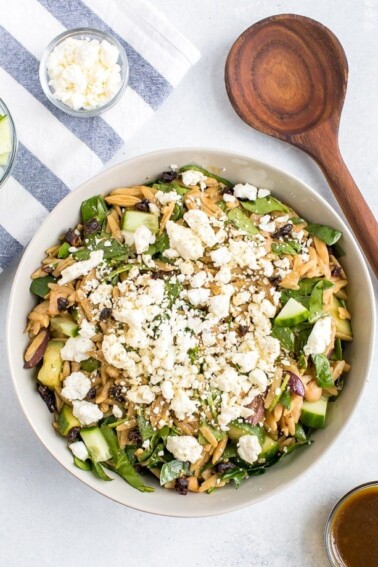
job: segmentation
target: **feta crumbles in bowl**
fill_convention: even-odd
[[[129,69],[127,57],[123,47],[116,38],[102,31],[89,28],[79,28],[66,31],[55,38],[47,47],[41,59],[39,72],[41,84],[45,94],[57,107],[74,116],[85,117],[95,116],[111,108],[121,97],[127,85]]]
[[[18,395],[28,418],[50,451],[75,475],[104,494],[130,506],[152,512],[190,516],[216,514],[253,503],[284,486],[308,468],[328,448],[346,422],[359,397],[369,365],[374,325],[371,289],[363,259],[347,229],[327,204],[299,181],[264,164],[226,152],[181,150],[161,152],[126,162],[95,178],[63,201],[42,226],[22,260],[12,294],[8,320],[8,339],[11,366]],[[20,335],[28,312],[28,340],[11,349],[12,337]],[[168,169],[167,163],[178,163],[178,168]],[[27,279],[32,272],[31,295]],[[26,370],[19,368],[23,357]]]

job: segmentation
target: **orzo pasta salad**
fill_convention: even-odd
[[[28,316],[27,332],[31,340],[25,352],[25,368],[37,368],[36,388],[53,416],[53,428],[66,439],[76,465],[108,482],[116,472],[139,491],[153,491],[142,472],[149,472],[166,488],[174,489],[180,494],[209,492],[261,473],[298,447],[309,444],[312,429],[325,427],[328,407],[339,395],[349,366],[343,356],[343,342],[353,340],[346,292],[347,278],[339,262],[341,233],[330,227],[309,222],[266,190],[247,183],[234,184],[193,164],[161,173],[156,181],[141,185],[114,189],[110,194],[92,197],[82,203],[80,224],[68,229],[57,244],[48,249],[40,267],[32,275],[31,290],[40,300]]]

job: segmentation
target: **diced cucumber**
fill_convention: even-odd
[[[228,219],[235,227],[246,232],[249,236],[260,233],[259,231],[250,218],[243,212],[241,208],[233,208],[227,212]]]
[[[259,456],[259,460],[262,459],[266,461],[270,460],[277,454],[278,450],[278,443],[270,437],[266,436],[264,441],[262,445],[262,448],[261,452]]]
[[[58,420],[58,429],[59,433],[63,436],[67,436],[71,430],[75,427],[80,427],[80,423],[78,419],[73,415],[71,406],[64,404],[61,409],[59,413]]]
[[[91,427],[89,428],[81,429],[80,434],[85,444],[91,459],[95,463],[101,462],[109,460],[112,456],[108,445],[101,431],[98,427]]]
[[[10,124],[8,115],[3,115],[5,116],[0,117],[0,154],[9,154],[12,149],[12,144]]]
[[[79,330],[79,326],[73,320],[68,317],[64,316],[56,316],[51,319],[50,324],[50,328],[53,333],[58,335],[62,335],[70,337],[76,337]]]
[[[322,397],[316,402],[309,402],[305,400],[303,403],[301,415],[300,419],[301,423],[307,426],[315,428],[322,428],[325,426],[326,414],[327,410],[328,398]]]
[[[309,311],[300,303],[291,297],[277,316],[274,321],[274,325],[281,327],[289,327],[294,326],[308,319]]]
[[[123,230],[133,233],[141,226],[146,226],[152,233],[156,234],[159,229],[159,223],[158,219],[155,215],[150,213],[146,213],[139,211],[127,210],[124,215],[122,227]]]
[[[9,152],[5,152],[5,153],[0,154],[0,166],[5,166],[7,164],[9,157],[10,153]]]
[[[64,259],[68,257],[70,253],[69,251],[70,245],[68,242],[64,242],[60,247],[58,251],[57,256],[60,259]]]
[[[334,321],[336,326],[336,338],[347,341],[353,341],[353,335],[350,321],[347,319],[341,319],[338,310],[339,307],[343,307],[340,301],[334,294],[333,299],[331,305],[327,310],[330,314]]]
[[[64,345],[63,342],[52,340],[48,344],[43,357],[43,365],[39,371],[37,379],[44,385],[51,389],[53,389],[60,386],[60,381],[59,377],[62,367],[62,361],[60,352]]]
[[[257,435],[260,445],[262,445],[264,441],[265,437],[265,432],[263,428],[259,426],[254,426],[246,422],[233,421],[229,424],[228,437],[233,441],[238,441],[242,436],[247,435]]]

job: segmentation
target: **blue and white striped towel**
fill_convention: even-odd
[[[0,272],[19,254],[30,239],[41,221],[68,192],[93,175],[111,158],[127,138],[153,114],[200,56],[198,50],[162,16],[147,0],[17,0],[8,3],[1,16],[0,25],[0,96],[8,106],[15,121],[19,142],[18,156],[11,176],[0,189]],[[129,85],[124,96],[117,105],[99,117],[83,119],[72,117],[55,108],[43,94],[38,77],[39,58],[49,41],[65,29],[86,26],[108,31],[120,41],[127,53],[130,67]]]

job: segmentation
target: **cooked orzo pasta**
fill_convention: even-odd
[[[81,220],[77,226],[69,228],[57,244],[48,249],[40,267],[32,275],[31,290],[40,300],[28,316],[27,332],[31,340],[25,352],[25,367],[38,369],[36,376],[37,389],[53,415],[53,427],[66,438],[76,465],[110,481],[107,469],[113,470],[139,491],[153,491],[137,473],[143,468],[159,479],[161,485],[181,493],[213,491],[233,481],[238,486],[243,479],[261,473],[295,448],[309,444],[312,429],[325,426],[328,403],[338,397],[349,366],[343,357],[343,342],[353,340],[346,302],[347,277],[338,261],[340,232],[327,226],[309,223],[265,190],[246,183],[234,184],[193,164],[163,173],[154,183],[114,189],[109,195],[92,197],[81,204]]]

